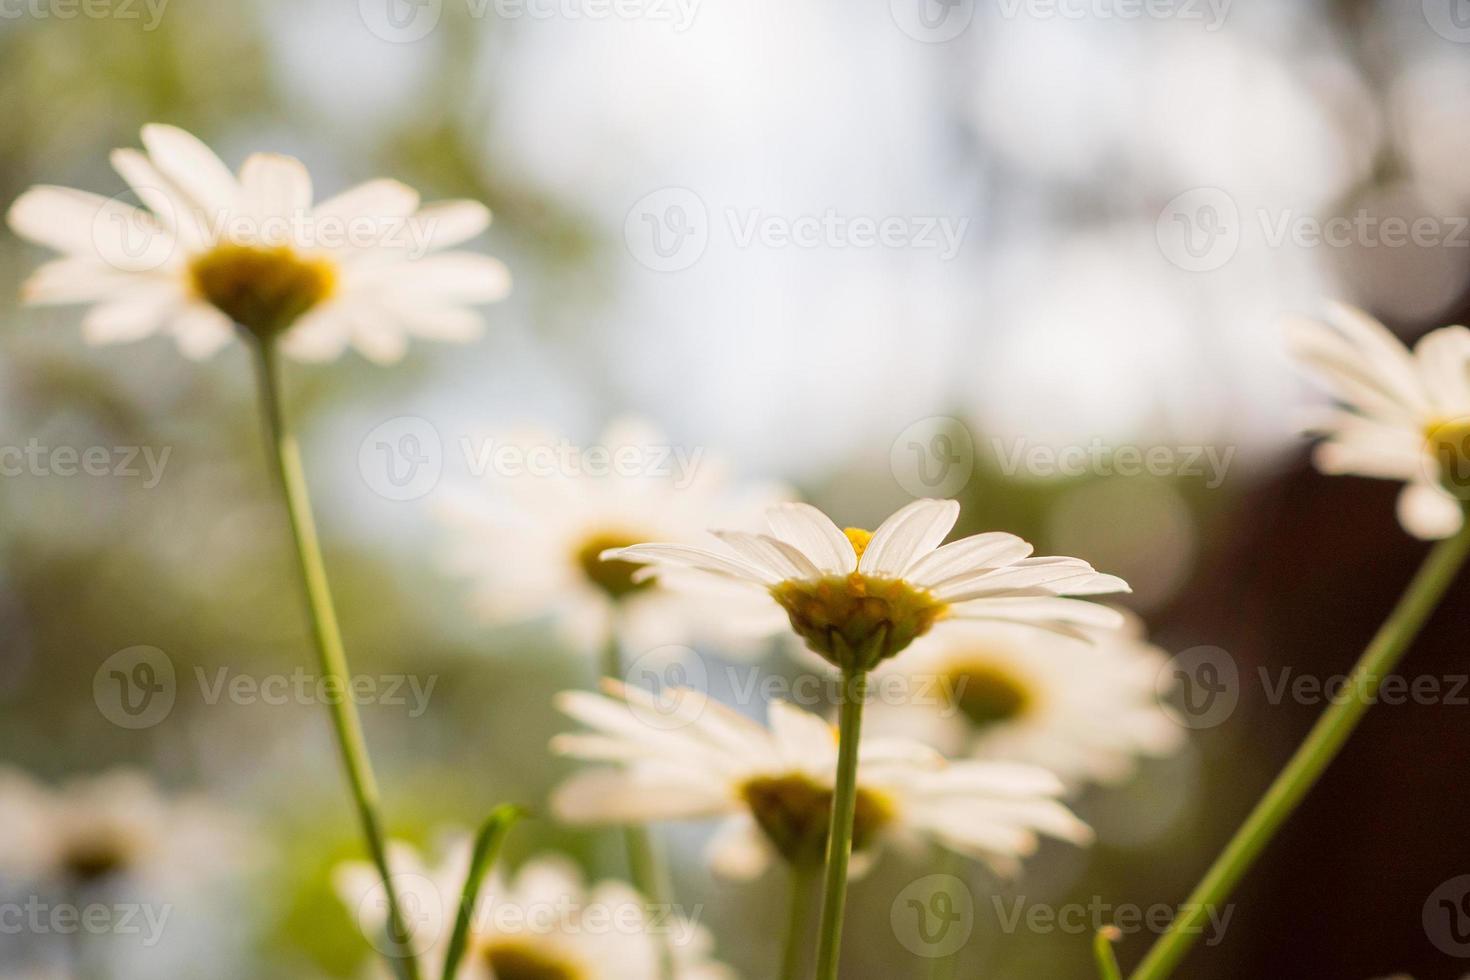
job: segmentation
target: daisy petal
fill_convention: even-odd
[[[677,544],[648,543],[606,551],[601,556],[602,560],[619,560],[655,566],[665,564],[688,568],[762,585],[773,585],[781,581],[765,570],[741,559],[716,553],[707,549]]]
[[[240,179],[243,190],[244,208],[259,219],[307,217],[312,198],[312,185],[310,176],[303,164],[295,158],[276,153],[256,153],[247,158],[242,168]]]
[[[967,537],[945,545],[916,561],[905,573],[905,577],[923,587],[971,570],[1003,566],[1027,558],[1032,552],[1033,546],[1017,536],[1004,532],[988,532]]]
[[[239,185],[229,168],[198,138],[179,128],[151,123],[142,129],[142,140],[155,167],[178,187],[210,218],[223,215],[232,208],[239,192]]]
[[[855,551],[847,536],[822,512],[809,504],[792,502],[779,504],[768,511],[767,518],[770,527],[775,536],[797,548],[823,573],[831,575],[844,575],[856,570],[857,562]]]
[[[959,515],[959,503],[953,500],[920,499],[906,505],[883,522],[874,533],[859,562],[859,572],[881,577],[900,577],[914,561],[934,551],[953,527]]]
[[[1397,501],[1397,513],[1401,525],[1414,536],[1424,540],[1436,540],[1450,537],[1462,527],[1463,515],[1460,505],[1451,495],[1438,486],[1424,482],[1411,482],[1404,487]]]

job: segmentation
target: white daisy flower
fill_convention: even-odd
[[[465,342],[478,334],[483,321],[469,306],[502,299],[509,290],[509,273],[498,260],[468,252],[443,250],[477,236],[491,220],[488,210],[474,201],[452,201],[421,207],[416,191],[393,180],[372,180],[314,205],[312,180],[299,160],[275,153],[247,157],[237,177],[202,141],[175,127],[153,124],[141,130],[145,152],[118,148],[110,160],[147,209],[79,190],[43,185],[29,189],[9,208],[8,223],[20,236],[63,254],[42,267],[24,284],[23,299],[33,304],[90,304],[82,326],[88,342],[102,344],[137,340],[161,331],[171,334],[186,356],[206,358],[231,339],[234,323],[261,337],[282,334],[281,347],[297,359],[318,361],[336,358],[349,343],[373,361],[390,362],[403,356],[408,336]]]
[[[814,715],[779,700],[769,705],[769,729],[689,689],[669,688],[659,695],[607,680],[604,695],[568,691],[558,697],[559,708],[594,731],[557,736],[552,749],[564,755],[612,765],[582,771],[561,785],[551,798],[554,813],[565,822],[603,824],[724,817],[724,825],[711,844],[710,862],[718,873],[741,880],[761,874],[777,856],[796,867],[818,870],[824,863],[838,750],[836,729]],[[1044,835],[1084,845],[1092,832],[1058,800],[1064,785],[1048,771],[1027,765],[974,761],[948,762],[932,748],[908,739],[864,738],[860,748],[853,844],[854,872],[865,869],[887,843],[913,852],[929,841],[986,863],[999,874],[1013,876]],[[648,725],[643,712],[656,712],[671,724]]]
[[[733,972],[712,959],[713,939],[707,928],[679,915],[665,916],[627,884],[608,880],[588,888],[576,866],[560,856],[543,856],[527,862],[510,880],[493,872],[473,906],[468,941],[456,980],[644,980],[659,975],[659,962],[666,949],[672,961],[673,980],[733,980]],[[390,848],[390,862],[405,902],[415,913],[413,937],[424,980],[439,980],[470,863],[471,843],[467,835],[454,835],[438,863],[430,867],[412,846],[394,841]],[[338,868],[334,876],[339,896],[370,940],[380,934],[387,921],[381,882],[371,864],[353,861]]]
[[[229,816],[197,797],[167,798],[141,773],[125,770],[78,778],[54,789],[46,786],[17,770],[0,770],[0,876],[47,883],[67,889],[172,883],[226,871],[245,858],[243,829]]]
[[[1185,741],[1182,727],[1157,700],[1157,681],[1168,655],[1145,640],[1141,621],[1130,615],[1123,630],[1091,630],[1091,642],[1007,623],[957,622],[943,624],[913,644],[900,665],[883,664],[874,674],[874,686],[881,688],[885,674],[902,673],[912,693],[904,699],[875,698],[865,718],[875,734],[901,734],[930,744],[947,754],[1034,764],[1055,773],[1072,785],[1085,781],[1114,784],[1133,776],[1138,757],[1160,757],[1176,751]],[[913,678],[923,678],[926,683],[913,687]]]
[[[637,564],[600,560],[605,550],[653,538],[696,541],[712,515],[740,523],[753,523],[766,506],[788,494],[775,485],[733,486],[725,462],[703,451],[680,456],[658,430],[639,420],[623,419],[611,423],[595,446],[577,447],[557,435],[522,432],[499,444],[525,464],[487,480],[488,491],[451,496],[439,508],[439,517],[454,536],[449,548],[450,567],[473,582],[472,605],[489,620],[523,620],[550,615],[567,643],[588,651],[605,643],[614,622],[624,648],[641,653],[668,645],[712,644],[731,654],[751,654],[784,626],[784,616],[770,601],[719,581],[675,569],[657,582],[637,575]],[[669,579],[684,580],[678,590],[658,587]],[[732,602],[742,614],[726,615]]]
[[[1069,633],[1085,626],[1114,627],[1122,621],[1116,610],[1063,596],[1126,592],[1129,586],[1116,576],[1101,574],[1080,558],[1031,557],[1032,546],[1013,534],[989,531],[940,546],[959,516],[956,501],[920,499],[902,508],[873,531],[839,528],[815,507],[797,503],[780,504],[767,510],[770,534],[715,531],[728,550],[717,551],[676,543],[641,544],[606,551],[604,559],[648,564],[636,577],[670,569],[688,569],[714,579],[737,583],[774,599],[786,612],[791,627],[811,649],[843,669],[868,669],[899,652],[945,617],[1021,622]]]
[[[1310,428],[1328,437],[1314,451],[1316,468],[1327,474],[1349,474],[1405,481],[1397,509],[1401,525],[1414,536],[1430,540],[1450,536],[1462,526],[1464,501],[1470,497],[1470,330],[1463,326],[1444,327],[1423,336],[1412,352],[1376,319],[1346,304],[1332,304],[1329,323],[1299,319],[1288,324],[1288,341],[1293,353],[1318,375],[1346,409],[1324,412]]]

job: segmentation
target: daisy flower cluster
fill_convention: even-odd
[[[1094,834],[1078,814],[1085,786],[1125,782],[1145,760],[1179,751],[1184,733],[1164,705],[1168,659],[1136,616],[1102,600],[1129,592],[1127,583],[1078,557],[1035,555],[1032,543],[998,528],[949,540],[961,514],[956,500],[914,499],[872,529],[840,525],[781,485],[736,479],[728,462],[702,451],[678,456],[651,424],[618,418],[599,439],[546,471],[501,475],[436,502],[448,572],[466,582],[468,605],[489,624],[545,619],[572,648],[604,651],[600,689],[561,692],[554,705],[575,724],[548,747],[576,767],[551,796],[550,813],[569,825],[622,825],[631,884],[609,878],[590,885],[565,856],[542,854],[507,875],[483,841],[457,835],[431,863],[408,845],[387,840],[361,722],[350,700],[327,706],[370,860],[337,869],[337,892],[383,959],[373,968],[412,980],[728,980],[707,927],[665,893],[653,825],[675,820],[713,823],[706,858],[721,878],[745,881],[782,866],[795,886],[782,975],[795,978],[815,936],[817,980],[836,980],[847,883],[887,853],[920,866],[943,851],[1013,879],[1047,841],[1083,848]],[[28,303],[85,305],[82,335],[98,345],[168,334],[189,357],[207,357],[237,335],[256,351],[261,407],[323,675],[344,683],[350,675],[297,445],[282,402],[277,351],[302,361],[331,361],[350,347],[377,363],[402,358],[409,338],[470,341],[484,325],[474,307],[503,298],[511,278],[499,260],[456,248],[486,229],[489,210],[470,200],[421,205],[417,192],[393,180],[373,180],[320,201],[301,162],[275,153],[248,156],[236,174],[197,138],[171,126],[146,126],[141,149],[118,149],[111,163],[143,206],[63,187],[33,187],[11,205],[8,223],[20,236],[59,252],[25,283]],[[1292,325],[1288,342],[1342,404],[1317,418],[1319,468],[1404,481],[1398,513],[1406,529],[1426,539],[1462,535],[1470,485],[1470,330],[1452,326],[1427,335],[1412,352],[1366,314],[1339,305],[1328,321]],[[0,771],[0,873],[69,890],[149,881],[169,868],[203,872],[216,856],[240,853],[206,832],[220,825],[196,801],[164,799],[141,775],[118,772],[50,789],[17,772]],[[651,690],[628,682],[622,654],[688,646],[743,658],[753,671],[780,635],[810,669],[838,674],[833,703],[813,712],[785,700],[729,705],[686,683]],[[938,697],[868,706],[868,684],[892,677],[927,677]],[[500,441],[524,454],[568,443],[554,433],[516,431]],[[804,920],[801,890],[823,877],[820,924]],[[1447,550],[1428,577],[1442,586],[1465,553]]]
[[[642,980],[659,975],[660,961],[669,951],[671,980],[734,980],[734,974],[712,957],[713,940],[707,928],[695,920],[653,905],[624,882],[605,880],[589,886],[575,864],[556,854],[530,858],[512,875],[496,874],[483,888],[468,915],[468,945],[457,976],[462,980]],[[393,842],[390,861],[417,916],[412,938],[425,968],[425,980],[441,980],[440,969],[460,910],[461,890],[471,864],[471,841],[465,833],[446,834],[433,863],[407,843]],[[370,940],[380,935],[387,924],[380,881],[372,865],[354,862],[339,866],[334,875],[338,896]]]

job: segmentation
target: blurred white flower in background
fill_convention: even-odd
[[[713,959],[713,938],[703,925],[653,904],[624,882],[605,880],[588,887],[576,866],[560,855],[543,855],[526,862],[512,877],[494,870],[485,883],[471,913],[468,942],[458,975],[461,980],[522,980],[526,978],[575,978],[579,980],[643,980],[656,975],[662,950],[667,948],[672,956],[673,980],[731,980],[733,973]],[[406,898],[418,914],[413,939],[425,980],[438,980],[458,911],[472,847],[467,834],[451,834],[437,863],[431,865],[411,846],[397,841],[390,845],[390,864]],[[386,921],[381,882],[374,868],[363,861],[340,865],[334,875],[339,897],[370,940],[379,935]]]
[[[947,622],[913,644],[900,663],[881,666],[873,684],[882,686],[884,676],[900,669],[906,675],[933,681],[933,698],[900,702],[877,699],[866,719],[873,733],[909,736],[932,745],[947,754],[1031,764],[1053,771],[1074,787],[1081,782],[1119,783],[1135,773],[1137,758],[1167,755],[1183,745],[1183,727],[1158,703],[1157,683],[1168,656],[1143,638],[1143,624],[1131,615],[1124,630],[1090,631],[1086,640],[996,623]]]
[[[471,582],[470,605],[492,622],[550,617],[564,639],[578,650],[593,651],[606,643],[614,628],[625,649],[634,656],[669,645],[711,645],[734,655],[756,655],[786,620],[769,599],[677,570],[651,578],[636,577],[636,565],[601,560],[605,550],[656,538],[698,541],[711,521],[751,526],[767,506],[790,495],[786,488],[773,484],[735,482],[725,461],[700,446],[678,446],[647,422],[626,418],[612,422],[596,442],[579,446],[551,432],[522,430],[476,447],[487,454],[484,484],[476,490],[447,494],[436,510],[445,532],[449,567]],[[683,587],[666,588],[672,579]]]
[[[769,729],[691,689],[669,688],[659,694],[605,680],[606,696],[579,691],[560,694],[557,706],[593,731],[556,737],[553,750],[586,761],[609,764],[575,774],[553,793],[552,806],[559,819],[578,824],[636,824],[659,821],[722,818],[722,827],[710,844],[709,859],[716,872],[739,880],[757,877],[778,857],[798,868],[819,868],[824,860],[838,750],[837,730],[819,717],[779,700],[769,704]],[[907,739],[865,738],[860,747],[853,845],[854,874],[867,869],[886,844],[919,854],[929,842],[982,861],[998,874],[1015,875],[1044,835],[1080,845],[1090,843],[1091,831],[1056,799],[1064,789],[1058,778],[1040,768],[1005,763],[949,762],[927,745]]]
[[[1444,327],[1421,337],[1412,352],[1389,330],[1367,314],[1343,304],[1333,304],[1326,322],[1296,318],[1288,323],[1288,341],[1294,355],[1321,380],[1344,408],[1316,412],[1309,429],[1326,436],[1312,454],[1316,466],[1325,473],[1358,475],[1406,482],[1396,507],[1401,525],[1418,538],[1433,539],[1449,537],[1462,527],[1464,502],[1470,498],[1470,330],[1463,326]]]
[[[263,337],[282,334],[285,352],[302,361],[337,358],[349,343],[371,360],[388,363],[404,356],[408,337],[458,341],[474,339],[484,323],[469,306],[501,300],[510,288],[509,271],[496,259],[468,252],[444,250],[479,234],[491,220],[487,208],[473,201],[453,201],[420,207],[418,193],[394,180],[372,180],[314,205],[311,178],[299,160],[277,154],[255,153],[246,159],[237,178],[202,141],[175,127],[153,124],[143,128],[144,151],[116,149],[111,162],[147,209],[83,191],[44,185],[27,190],[9,209],[8,222],[18,235],[64,254],[41,267],[24,285],[24,299],[33,304],[90,304],[81,326],[89,343],[131,342],[165,330],[190,357],[207,357],[233,338],[235,324]]]
[[[249,836],[238,819],[199,796],[167,797],[141,772],[118,770],[74,779],[56,788],[47,787],[19,770],[0,770],[0,873],[21,880],[30,880],[67,891],[107,889],[143,896],[155,894],[176,898],[175,890],[239,871],[250,861]]]

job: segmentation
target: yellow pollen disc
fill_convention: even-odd
[[[188,271],[194,292],[258,337],[269,337],[287,329],[303,314],[329,297],[336,288],[336,268],[325,259],[307,257],[286,246],[251,246],[224,243],[191,260]]]
[[[528,942],[512,940],[491,943],[486,950],[486,957],[495,980],[586,980],[588,974],[579,966],[569,962],[555,953]]]
[[[829,830],[833,792],[831,788],[820,786],[804,774],[795,773],[776,777],[760,777],[749,780],[740,788],[741,795],[759,827],[786,861],[797,867],[819,867],[824,863]],[[881,794],[859,787],[857,791],[852,849],[856,852],[870,846],[883,828],[894,819],[892,804]]]
[[[634,576],[643,566],[639,563],[623,561],[604,561],[599,556],[606,550],[631,546],[649,538],[622,532],[606,531],[592,534],[577,547],[575,558],[583,572],[592,583],[614,599],[620,599],[625,596],[652,586],[653,580],[635,581]]]
[[[873,578],[854,572],[846,576],[830,576],[815,580],[788,580],[771,587],[771,595],[786,610],[791,626],[809,647],[840,668],[868,669],[904,649],[946,613],[948,605],[900,579]]]
[[[128,846],[121,840],[109,837],[73,841],[66,847],[60,862],[67,875],[76,882],[89,883],[98,881],[124,869],[129,863]]]
[[[857,558],[860,560],[873,535],[871,531],[855,527],[847,527],[843,532],[853,547]]]
[[[980,728],[1013,720],[1023,715],[1034,706],[1034,694],[1026,680],[1003,666],[981,658],[959,661],[949,669],[948,684],[945,693],[953,708],[957,708],[975,727]]]
[[[1440,483],[1454,495],[1462,499],[1470,498],[1470,418],[1461,418],[1436,422],[1426,427],[1425,436],[1428,451],[1438,465]]]

